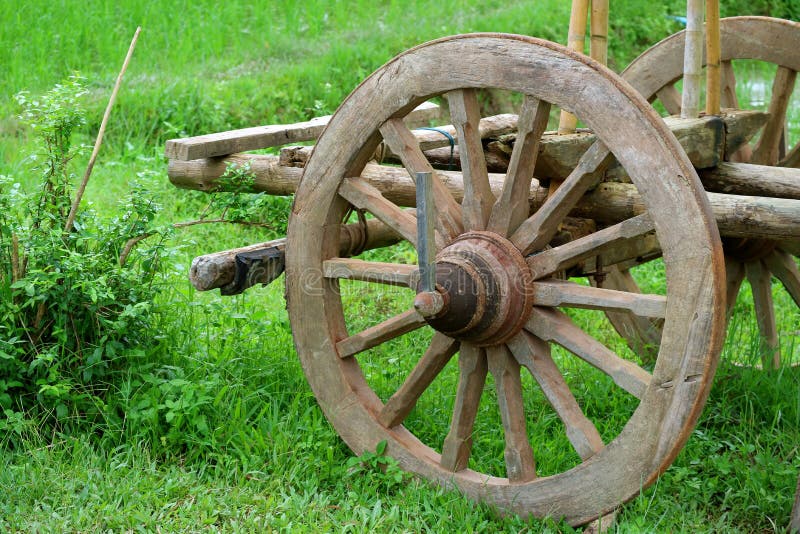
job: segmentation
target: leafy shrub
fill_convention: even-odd
[[[0,407],[8,413],[23,412],[62,424],[76,415],[78,420],[99,413],[104,392],[108,389],[109,375],[152,338],[148,333],[152,301],[156,291],[167,230],[153,226],[158,207],[145,187],[136,184],[116,212],[122,214],[106,219],[90,208],[79,209],[73,225],[66,223],[73,203],[74,176],[69,164],[83,147],[73,145],[73,135],[85,122],[81,101],[86,92],[79,78],[73,77],[38,98],[23,92],[16,97],[22,108],[21,120],[29,125],[41,145],[41,153],[32,155],[32,170],[39,173],[37,192],[27,193],[9,178],[0,176]],[[152,234],[162,238],[150,240],[147,247],[136,245]]]

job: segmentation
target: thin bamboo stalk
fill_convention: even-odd
[[[721,74],[720,61],[721,57],[720,16],[720,9],[719,0],[706,0],[706,113],[709,115],[719,115],[720,111],[721,93]]]
[[[684,65],[683,88],[681,117],[686,118],[697,118],[699,114],[699,105],[701,85],[703,42],[703,16],[704,6],[703,0],[687,0],[687,13],[686,40],[684,58]]]
[[[121,69],[118,75],[108,103],[104,113],[92,153],[89,160],[87,167],[74,199],[64,227],[64,234],[68,234],[72,229],[77,212],[79,206],[89,180],[103,140],[104,133],[124,75],[131,58],[137,42],[141,27],[137,27],[136,31],[133,37]]]
[[[591,0],[590,39],[590,56],[597,61],[604,65],[607,65],[608,36],[609,8],[609,0]]]
[[[584,53],[585,43],[585,37],[589,7],[589,0],[573,0],[571,10],[568,39],[568,48],[579,53]],[[574,133],[577,125],[577,117],[569,112],[561,110],[560,121],[558,131],[559,134],[570,134]]]

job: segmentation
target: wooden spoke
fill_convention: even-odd
[[[583,331],[564,313],[554,309],[534,306],[530,319],[526,324],[525,329],[544,340],[557,343],[577,356],[610,376],[615,383],[628,392],[641,399],[651,379],[650,374],[632,362],[622,358]]]
[[[411,309],[354,335],[348,337],[336,343],[337,352],[341,358],[348,357],[376,346],[426,325],[424,318],[415,310]]]
[[[539,306],[559,306],[610,311],[628,311],[642,317],[665,318],[667,298],[661,295],[634,293],[623,291],[586,286],[563,280],[549,279],[535,282],[533,288],[535,304]]]
[[[630,348],[645,362],[655,362],[658,354],[663,328],[663,320],[643,317],[627,311],[609,311],[605,313],[614,328],[626,341]],[[606,270],[603,285],[608,288],[636,294],[641,292],[629,269],[621,269],[613,265]]]
[[[675,86],[670,84],[660,89],[656,94],[657,97],[661,102],[669,115],[680,115],[681,111],[681,95]]]
[[[721,72],[721,106],[725,108],[730,108],[739,109],[738,98],[736,94],[736,81],[734,71],[731,60],[726,61],[722,61],[720,66]]]
[[[399,286],[411,287],[414,276],[418,269],[415,265],[366,261],[352,258],[332,258],[323,262],[323,270],[325,277],[330,278],[347,279]]]
[[[535,462],[532,448],[527,435],[519,364],[505,345],[496,345],[486,349],[489,369],[494,377],[498,400],[498,405],[504,430],[505,444],[505,460],[508,479],[512,482],[524,482],[536,478]]]
[[[527,263],[535,280],[574,266],[589,258],[609,253],[614,250],[615,256],[621,255],[626,257],[614,257],[615,261],[607,261],[606,264],[613,264],[642,255],[658,246],[654,236],[650,239],[642,239],[655,231],[650,217],[645,213],[586,236],[526,258]]]
[[[524,255],[542,248],[550,241],[557,231],[560,223],[571,210],[589,188],[593,186],[601,176],[613,157],[609,150],[599,139],[584,154],[578,162],[575,168],[558,188],[533,215],[524,221],[510,238],[511,242],[521,250]]]
[[[797,143],[786,155],[778,164],[778,166],[783,167],[796,168],[800,167],[800,143]]]
[[[344,179],[339,188],[339,195],[358,208],[368,211],[416,247],[417,237],[417,220],[411,213],[400,208],[385,198],[377,189],[362,178],[353,177]]]
[[[521,222],[528,217],[530,209],[529,201],[530,187],[538,154],[540,139],[546,128],[551,106],[550,103],[526,95],[518,118],[518,131],[502,192],[493,207],[487,229],[505,236],[515,231]]]
[[[487,373],[487,358],[484,349],[463,342],[460,347],[459,362],[460,376],[456,396],[453,415],[449,432],[444,442],[441,463],[442,467],[453,472],[461,471],[467,467],[472,445],[472,431]]]
[[[779,66],[772,87],[772,95],[768,109],[769,117],[760,137],[753,151],[752,164],[775,165],[780,157],[780,145],[784,129],[786,113],[795,83],[797,72],[788,68]]]
[[[431,172],[434,176],[433,185],[434,197],[438,215],[436,225],[438,230],[448,241],[459,235],[463,230],[460,207],[444,184],[440,180],[420,148],[415,137],[405,124],[401,118],[387,120],[380,128],[380,132],[385,142],[395,154],[397,154],[414,181],[418,172]]]
[[[508,342],[508,346],[519,363],[528,369],[541,388],[544,395],[564,424],[567,437],[580,457],[585,460],[601,450],[604,446],[601,436],[593,424],[584,414],[551,356],[550,347],[548,343],[523,330]]]
[[[779,241],[779,249],[796,257],[800,257],[800,239],[789,239]]]
[[[473,88],[449,92],[448,97],[451,119],[457,132],[460,156],[464,182],[464,199],[462,203],[465,226],[471,230],[485,230],[495,198],[490,188],[485,158],[479,130],[479,124],[481,116],[476,92]]]
[[[740,288],[745,276],[745,268],[742,262],[726,256],[725,260],[726,274],[726,314],[727,320],[730,320]]]
[[[756,319],[762,339],[765,345],[762,354],[762,364],[764,369],[776,369],[780,364],[780,356],[771,287],[771,274],[760,261],[745,262],[745,271],[752,290]]]
[[[402,423],[414,407],[419,398],[458,350],[459,342],[442,334],[437,332],[434,336],[427,350],[401,386],[386,403],[378,417],[379,422],[388,428],[394,427]]]
[[[767,266],[775,277],[779,279],[798,307],[800,307],[800,271],[794,259],[787,253],[780,250],[776,250],[764,260]]]

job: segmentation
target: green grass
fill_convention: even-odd
[[[319,411],[295,354],[283,299],[283,279],[235,298],[194,292],[185,277],[192,257],[203,253],[266,240],[281,234],[289,201],[278,200],[269,208],[278,231],[205,227],[179,232],[158,306],[154,348],[130,358],[131,365],[109,386],[100,423],[69,433],[54,433],[30,420],[15,421],[0,442],[0,531],[216,531],[496,531],[569,532],[565,524],[507,517],[411,478],[398,485],[388,476],[346,467],[350,453]],[[87,197],[111,217],[114,202],[135,178],[153,183],[168,222],[192,219],[205,202],[201,193],[174,190],[168,183],[162,152],[164,139],[273,122],[289,122],[331,112],[360,80],[401,50],[428,39],[466,31],[506,31],[565,41],[569,4],[555,0],[488,5],[484,2],[364,2],[228,2],[223,9],[213,2],[26,2],[23,6],[0,0],[0,172],[31,186],[29,133],[18,123],[11,95],[23,90],[39,93],[77,69],[90,81],[92,118],[81,140],[91,143],[106,99],[136,24],[144,29],[127,75]],[[618,531],[773,531],[787,523],[798,466],[796,444],[800,442],[799,370],[787,367],[771,374],[731,363],[758,360],[759,343],[747,287],[739,299],[715,384],[700,423],[682,453],[658,483],[627,504],[618,519]],[[682,12],[684,3],[675,1],[667,8],[647,1],[612,4],[612,66],[619,70],[648,45],[679,27],[660,15]],[[579,399],[606,439],[614,437],[636,405],[603,375],[557,351],[557,358]],[[528,376],[526,406],[541,472],[556,473],[578,462],[557,421]],[[409,335],[359,357],[371,386],[385,398],[396,389],[403,375],[425,343],[425,334]],[[438,448],[449,422],[457,369],[453,360],[411,413],[407,426]],[[487,387],[482,404],[472,466],[502,476],[502,440],[493,387]],[[399,293],[364,296],[353,283],[345,297],[351,329],[363,328],[403,308]],[[798,359],[800,317],[784,290],[776,289],[782,348]],[[574,318],[618,351],[626,352],[599,314],[585,311]],[[662,281],[656,264],[637,273],[643,286],[652,288]],[[415,260],[407,246],[380,253],[406,262]],[[74,165],[78,173],[86,155]]]

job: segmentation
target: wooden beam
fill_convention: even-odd
[[[167,141],[165,147],[165,156],[170,159],[191,160],[212,157],[312,140],[318,138],[332,116],[316,117],[304,122],[286,125],[268,125]],[[425,126],[442,115],[439,105],[429,102],[424,102],[408,114],[406,119],[410,127]]]
[[[199,256],[192,261],[189,278],[193,286],[201,292],[219,288],[224,296],[238,294],[257,284],[269,284],[283,272],[286,237],[270,241]],[[340,255],[349,256],[361,249],[368,250],[388,246],[398,242],[401,238],[386,225],[375,219],[368,219],[366,233],[359,224],[344,225],[340,232]]]
[[[800,201],[792,198],[768,198],[764,196],[748,196],[708,193],[722,235],[727,236],[794,239],[800,237]],[[221,160],[203,160],[190,162],[170,161],[169,173],[171,181],[179,187],[210,191],[215,189],[215,180],[224,173],[225,161],[244,162],[249,161],[256,177],[252,191],[281,195],[292,194],[299,183],[303,169],[278,166],[278,156],[250,155],[239,155]],[[604,223],[613,224],[641,213],[645,210],[634,185],[619,183],[603,183],[580,200],[572,212],[572,216],[595,219]],[[368,164],[361,176],[385,196],[387,200],[401,206],[413,206],[415,202],[415,187],[405,169],[374,164]],[[459,172],[440,172],[436,173],[458,202],[463,199],[463,182]],[[547,190],[541,187],[538,181],[532,180],[529,198],[532,210],[539,208],[547,197]],[[752,165],[747,168],[748,176],[769,183],[774,168],[765,168],[760,178]],[[494,194],[500,195],[503,185],[502,175],[489,175],[490,185]],[[800,177],[800,169],[781,169],[782,176],[789,176],[792,184]],[[727,164],[723,169],[728,176],[735,174],[738,164]],[[713,176],[716,171],[710,170],[703,176]],[[768,183],[764,183],[765,188],[770,188]]]

